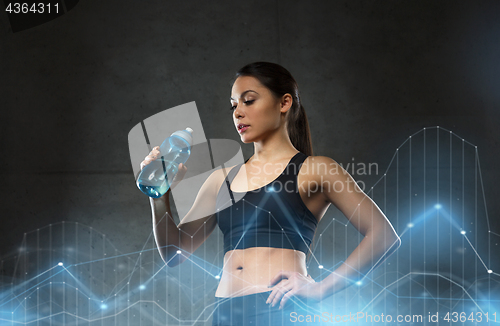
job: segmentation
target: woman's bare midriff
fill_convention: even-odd
[[[224,259],[223,272],[215,296],[218,297],[234,297],[269,291],[273,288],[267,286],[272,279],[281,270],[293,271],[298,272],[306,276],[307,272],[305,259],[306,255],[301,251],[289,249],[262,247],[251,247],[251,248],[231,250],[225,254]]]

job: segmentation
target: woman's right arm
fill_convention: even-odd
[[[205,240],[212,232],[215,228],[216,224],[215,209],[215,202],[218,189],[222,183],[222,174],[221,170],[217,170],[210,175],[201,187],[191,208],[178,225],[174,222],[170,208],[170,189],[160,198],[150,198],[153,228],[156,243],[160,254],[165,263],[170,267],[176,266],[188,258]],[[157,148],[156,146],[141,164],[141,169],[155,159],[159,155]],[[172,185],[171,190],[176,185],[186,172],[186,167],[179,165],[179,172]],[[180,250],[180,255],[176,252]]]

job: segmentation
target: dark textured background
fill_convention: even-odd
[[[478,146],[490,219],[494,230],[499,230],[500,194],[497,185],[500,175],[497,167],[500,156],[500,1],[390,1],[378,2],[356,1],[196,1],[106,1],[84,0],[63,16],[40,26],[17,33],[11,33],[5,13],[0,14],[1,183],[0,258],[15,254],[24,233],[60,221],[77,221],[103,232],[123,253],[140,250],[151,230],[148,201],[135,187],[128,151],[127,135],[130,129],[142,120],[163,110],[196,100],[207,138],[240,139],[233,126],[229,108],[230,80],[237,69],[250,62],[263,60],[281,63],[296,77],[309,119],[316,154],[329,156],[340,162],[376,162],[382,170],[387,166],[396,148],[410,135],[424,127],[443,126]],[[244,153],[248,159],[254,148],[245,144]],[[377,178],[365,178],[367,185],[373,184]]]

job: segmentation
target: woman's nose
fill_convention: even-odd
[[[244,116],[244,114],[243,110],[242,110],[240,105],[238,104],[233,112],[234,113],[234,117],[236,118],[240,118]]]

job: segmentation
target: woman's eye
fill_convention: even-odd
[[[246,105],[250,105],[256,100],[249,100],[247,101],[242,102]],[[238,105],[235,105],[231,106],[230,110],[235,110],[237,106]]]

